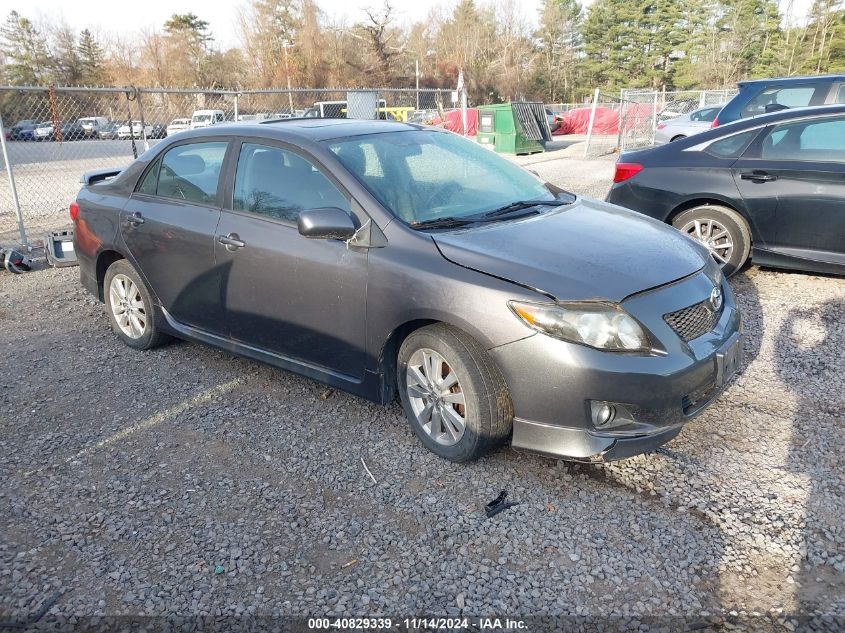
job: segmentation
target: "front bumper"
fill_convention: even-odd
[[[509,385],[515,413],[512,446],[517,449],[576,460],[605,461],[627,457],[652,450],[676,436],[684,425],[714,400],[729,382],[730,377],[720,374],[719,364],[727,349],[739,347],[740,316],[728,283],[722,282],[724,304],[720,317],[711,331],[689,342],[683,341],[665,321],[662,316],[708,298],[714,283],[706,273],[700,272],[677,282],[633,296],[622,302],[623,307],[648,328],[663,349],[661,353],[648,356],[610,353],[562,341],[539,334],[489,350]],[[591,400],[623,404],[637,422],[637,430],[600,430],[592,422]]]

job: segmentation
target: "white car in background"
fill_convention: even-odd
[[[108,117],[98,116],[88,117],[81,118],[77,121],[83,128],[87,137],[95,138],[99,137],[99,132],[104,129],[109,125],[110,121]]]
[[[33,140],[39,141],[54,140],[54,131],[52,122],[37,123],[33,131]]]
[[[225,113],[221,110],[215,110],[207,109],[194,111],[191,120],[190,128],[193,129],[201,128],[225,122]]]
[[[658,145],[681,139],[708,130],[722,108],[722,104],[700,108],[688,113],[679,115],[674,118],[662,121],[657,125],[655,133],[654,144]]]
[[[152,132],[152,126],[148,124],[144,126],[140,121],[132,121],[132,125],[131,130],[128,122],[117,129],[117,138],[122,140],[132,138],[134,134],[134,138],[139,139],[143,137],[150,137]]]
[[[184,130],[190,129],[191,125],[191,118],[177,118],[172,121],[166,128],[166,135],[169,136]]]

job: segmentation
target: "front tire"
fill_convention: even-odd
[[[511,434],[513,419],[513,410],[509,392],[501,374],[486,350],[470,336],[445,324],[434,324],[412,332],[401,345],[397,361],[397,382],[403,408],[414,431],[426,448],[442,458],[460,463],[476,460],[504,443]]]
[[[156,308],[150,295],[137,272],[126,260],[121,259],[113,263],[106,272],[104,283],[104,299],[112,328],[120,340],[130,347],[140,350],[152,349],[164,343],[169,337],[161,331],[158,325],[160,313]]]
[[[672,224],[677,229],[703,244],[721,267],[724,274],[730,276],[739,270],[746,262],[750,254],[751,238],[749,227],[743,218],[733,209],[719,205],[706,204],[683,212],[673,219]]]

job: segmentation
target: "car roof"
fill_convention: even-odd
[[[288,138],[315,141],[382,133],[427,129],[422,126],[394,121],[378,120],[336,119],[320,118],[289,118],[273,120],[233,122],[183,133],[194,137],[218,135],[222,133],[237,135],[261,136],[281,140]]]
[[[761,84],[772,85],[806,83],[816,81],[820,82],[834,80],[845,80],[845,75],[841,74],[832,74],[828,75],[800,76],[741,81],[736,84],[740,87],[748,85],[754,85]]]
[[[742,118],[715,128],[715,130],[736,130],[761,126],[780,121],[803,118],[816,115],[833,114],[845,113],[845,104],[834,104],[830,105],[796,108],[790,108],[771,113],[758,115],[753,117]]]

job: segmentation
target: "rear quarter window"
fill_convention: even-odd
[[[738,158],[759,132],[759,130],[752,130],[740,133],[715,141],[705,148],[704,152],[720,158]]]

